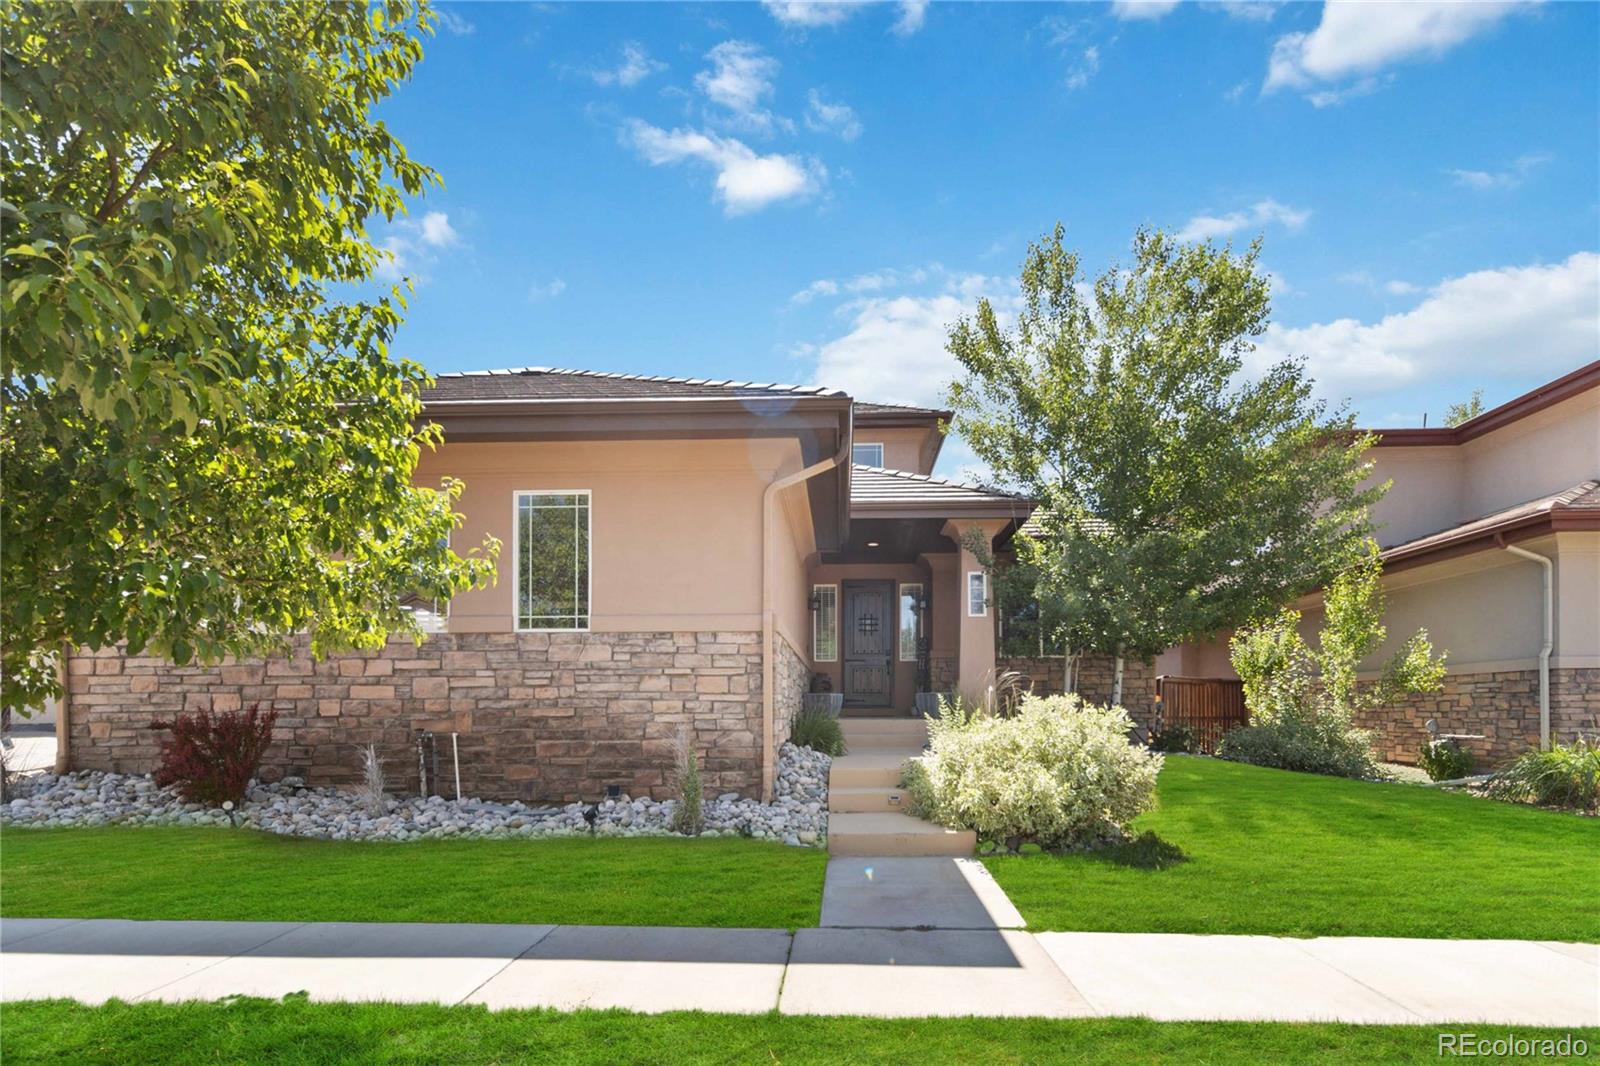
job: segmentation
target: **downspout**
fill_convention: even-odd
[[[1502,533],[1495,538],[1501,547],[1508,552],[1540,564],[1542,568],[1543,602],[1543,635],[1539,661],[1540,750],[1550,750],[1550,738],[1549,663],[1554,641],[1553,586],[1553,562],[1549,557],[1506,543]]]
[[[775,748],[773,744],[775,709],[775,649],[773,551],[771,541],[773,525],[773,505],[779,492],[843,464],[849,459],[852,435],[848,427],[841,437],[840,449],[834,455],[769,483],[764,491],[762,506],[762,564],[761,611],[763,632],[762,701],[762,800],[769,801],[773,793],[775,774]]]
[[[61,695],[57,702],[56,715],[56,738],[57,742],[54,771],[57,775],[66,773],[71,769],[70,690],[70,661],[71,648],[68,646],[63,648],[57,662],[58,678]]]

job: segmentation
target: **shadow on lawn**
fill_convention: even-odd
[[[1094,862],[1146,870],[1158,871],[1189,861],[1189,857],[1180,846],[1165,841],[1152,831],[1146,831],[1126,843],[1083,853],[1082,857]]]

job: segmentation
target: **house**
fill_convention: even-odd
[[[1375,711],[1359,724],[1374,730],[1382,757],[1413,762],[1433,718],[1442,732],[1483,736],[1467,744],[1489,765],[1539,746],[1546,737],[1568,742],[1577,734],[1600,735],[1600,363],[1596,361],[1454,427],[1377,430],[1371,480],[1393,484],[1372,512],[1382,553],[1389,639],[1368,664],[1374,666],[1419,626],[1427,629],[1436,650],[1448,652],[1444,690]],[[1155,667],[1160,674],[1234,678],[1225,639],[1182,645],[1160,656]],[[1319,595],[1301,601],[1308,637],[1322,622]]]
[[[418,484],[462,479],[460,541],[475,545],[491,534],[503,543],[496,582],[429,611],[430,639],[313,661],[302,644],[287,658],[186,668],[110,648],[69,658],[63,758],[74,768],[147,771],[158,754],[150,718],[204,707],[219,711],[258,704],[278,710],[280,744],[268,755],[267,768],[325,785],[356,780],[361,749],[370,742],[416,787],[419,758],[440,759],[437,739],[418,750],[419,730],[443,739],[448,795],[457,766],[465,794],[531,800],[596,799],[613,785],[633,795],[665,793],[675,737],[691,731],[709,789],[767,796],[773,791],[776,754],[804,691],[821,686],[842,694],[846,714],[910,714],[918,690],[981,692],[996,665],[995,626],[987,573],[959,540],[973,534],[1000,548],[1032,510],[1028,500],[932,477],[948,411],[861,402],[832,389],[534,368],[441,375],[424,397],[425,416],[443,426],[445,443],[419,463]]]

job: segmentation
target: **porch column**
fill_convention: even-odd
[[[941,531],[958,545],[958,561],[955,571],[959,641],[957,691],[967,699],[983,704],[996,660],[995,627],[992,583],[987,576],[983,565],[960,541],[969,530],[978,530],[991,547],[996,535],[1008,525],[1008,519],[950,519]],[[973,614],[968,596],[970,574],[984,574],[985,597],[981,614]]]

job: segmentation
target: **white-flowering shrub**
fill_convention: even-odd
[[[946,827],[973,829],[981,837],[1011,846],[1031,842],[1051,849],[1120,837],[1134,816],[1153,808],[1162,757],[1128,741],[1132,723],[1123,708],[1088,705],[1077,696],[1027,697],[1022,700],[1014,717],[1000,718],[972,713],[958,706],[946,707],[942,718],[929,720],[930,751],[906,764],[905,783],[916,813]]]

